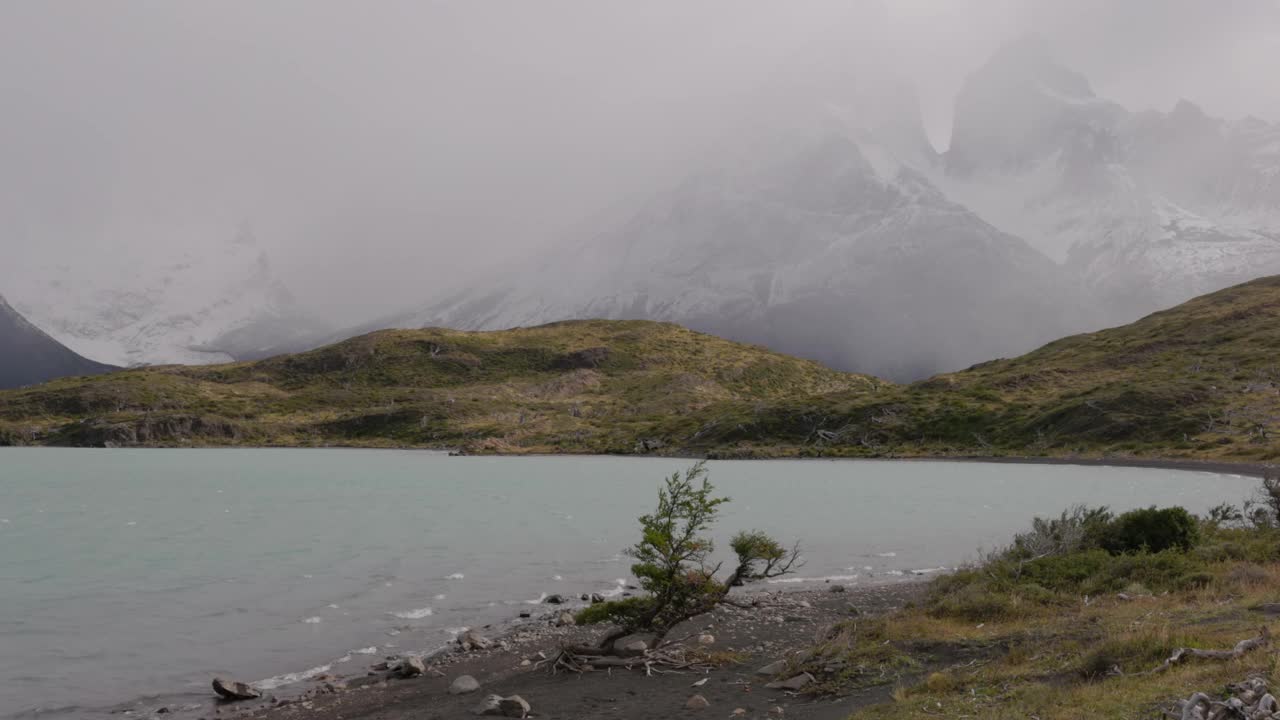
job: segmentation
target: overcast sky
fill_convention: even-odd
[[[951,104],[963,78],[1004,42],[1028,32],[1040,33],[1063,62],[1088,76],[1097,92],[1134,109],[1166,109],[1185,96],[1215,115],[1280,120],[1280,0],[885,0],[881,2],[621,1],[165,0],[10,0],[0,4],[0,248],[10,267],[52,257],[82,263],[98,248],[138,255],[164,245],[230,239],[244,219],[252,223],[282,275],[314,306],[352,318],[422,299],[433,288],[586,226],[603,213],[622,212],[693,168],[705,149],[743,122],[741,97],[767,94],[817,75],[894,72],[916,85],[930,138],[943,150],[949,137]]]

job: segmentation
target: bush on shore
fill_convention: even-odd
[[[1268,522],[1271,513],[1232,513],[1230,506],[1221,506],[1205,518],[1198,518],[1180,507],[1138,509],[1115,516],[1106,509],[1077,506],[1054,518],[1035,518],[1029,531],[1018,534],[1011,545],[987,555],[981,563],[936,580],[927,595],[926,610],[930,615],[979,622],[1026,617],[1049,610],[1078,604],[1087,598],[1116,593],[1137,596],[1196,590],[1218,583],[1235,587],[1254,586],[1267,580],[1257,564],[1280,559],[1280,523]]]

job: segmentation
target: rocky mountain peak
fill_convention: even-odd
[[[982,67],[967,78],[957,98],[952,138],[946,159],[947,171],[956,175],[997,172],[1023,171],[1045,161],[1066,150],[1080,147],[1080,138],[1108,133],[1127,114],[1120,106],[1098,98],[1085,77],[1060,64],[1037,36],[1028,36],[1002,48]]]

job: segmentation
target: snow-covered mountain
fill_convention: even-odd
[[[4,297],[0,296],[0,356],[0,389],[17,387],[43,382],[54,378],[75,375],[91,375],[110,371],[112,367],[92,361],[78,355],[30,323],[8,304]]]
[[[896,378],[916,377],[1027,349],[1088,324],[1053,263],[1021,240],[996,229],[965,208],[948,200],[914,164],[934,162],[916,114],[886,120],[885,107],[904,107],[902,102],[875,105],[874,114],[844,105],[824,108],[821,123],[778,139],[748,162],[701,173],[654,199],[621,227],[547,257],[539,268],[525,268],[484,289],[468,292],[389,321],[400,326],[440,325],[473,329],[495,329],[580,317],[641,318],[676,321],[698,329],[851,368]]]
[[[1253,119],[1232,123],[1210,117],[1185,100],[1166,113],[1152,111],[1133,113],[1096,95],[1086,79],[1056,63],[1033,37],[1004,48],[966,82],[958,98],[952,142],[940,173],[931,175],[948,194],[1006,232],[1018,235],[1059,263],[1084,286],[1098,302],[1109,322],[1118,323],[1251,278],[1280,272],[1280,126]]]
[[[1143,314],[1254,277],[1280,272],[1280,126],[1253,119],[1237,122],[1217,121],[1185,101],[1169,112],[1132,112],[1095,94],[1087,79],[1055,62],[1034,37],[1003,49],[969,78],[958,97],[951,148],[940,156],[926,142],[913,94],[891,81],[860,86],[837,101],[797,105],[793,112],[810,118],[754,143],[757,162],[714,168],[660,195],[621,226],[548,256],[539,267],[521,268],[481,287],[390,319],[388,324],[492,329],[578,317],[635,317],[671,320],[859,371],[909,379],[1016,352],[1063,334],[1130,321]]]
[[[320,334],[322,327],[302,313],[286,287],[274,276],[267,255],[256,246],[251,234],[241,233],[234,241],[215,246],[189,248],[171,251],[154,250],[148,256],[126,255],[80,258],[75,262],[24,268],[8,279],[13,305],[40,328],[75,352],[98,361],[123,366],[178,363],[201,364],[262,357],[301,338]]]

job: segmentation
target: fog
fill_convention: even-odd
[[[1098,94],[1133,108],[1169,109],[1180,97],[1192,98],[1214,116],[1280,118],[1274,71],[1280,64],[1280,3],[1261,0],[1061,0],[913,0],[873,3],[831,2],[468,2],[309,0],[171,2],[167,0],[17,0],[0,5],[0,90],[4,111],[0,148],[0,279],[49,263],[86,264],[103,254],[141,259],[171,247],[228,242],[246,221],[302,304],[338,323],[357,323],[422,301],[440,289],[484,282],[488,270],[625,217],[652,194],[682,179],[753,123],[754,114],[787,102],[796,87],[837,87],[844,76],[897,75],[916,87],[929,139],[940,150],[949,143],[952,105],[964,79],[1006,41],[1037,32],[1065,64],[1088,76]]]

